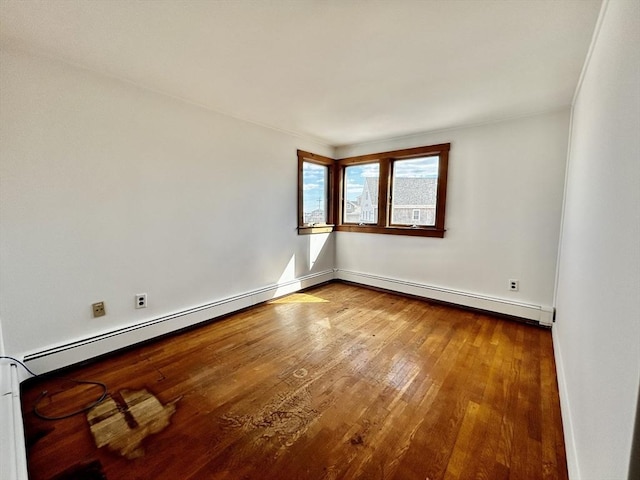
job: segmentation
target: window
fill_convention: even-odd
[[[427,236],[443,238],[445,232],[444,223],[449,144],[441,144],[347,158],[337,161],[337,181],[340,197],[336,202],[336,230],[341,231]]]
[[[406,160],[398,160],[393,162],[391,206],[391,224],[409,226],[418,225],[435,226],[435,210],[437,194],[438,164],[439,160],[438,155]]]
[[[443,238],[445,230],[445,213],[449,144],[440,144],[335,160],[308,152],[298,150],[298,230],[300,234],[328,232],[334,230],[341,231],[425,236]]]
[[[368,164],[348,166],[344,168],[343,197],[345,200],[345,205],[343,211],[343,223],[364,224],[377,224],[378,204],[379,164],[375,163]]]
[[[303,192],[303,211],[304,215],[303,224],[327,224],[328,202],[328,167],[326,166],[304,161],[303,166],[304,191]]]
[[[321,233],[333,230],[333,215],[332,188],[333,172],[335,161],[327,157],[298,150],[298,185],[299,189],[298,196],[298,227],[299,233]]]

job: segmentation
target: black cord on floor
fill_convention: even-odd
[[[88,381],[72,379],[66,379],[79,384],[99,385],[103,390],[100,397],[89,405],[76,411],[60,416],[48,416],[41,413],[38,409],[39,404],[49,393],[45,390],[39,395],[34,404],[33,410],[35,415],[42,419],[52,421],[66,419],[89,410],[101,403],[107,397],[107,387],[104,383],[95,381]]]
[[[102,393],[98,399],[87,406],[71,413],[59,416],[48,416],[43,414],[38,410],[38,406],[43,399],[48,395],[48,391],[41,392],[34,404],[33,411],[36,416],[44,420],[49,420],[49,421],[65,419],[87,411],[93,408],[102,402],[106,398],[108,389],[105,383],[94,381],[78,380],[66,377],[56,377],[79,384],[96,385],[102,387]],[[40,376],[32,371],[22,362],[14,357],[1,355],[0,359],[7,359],[21,366],[30,374],[34,377]]]

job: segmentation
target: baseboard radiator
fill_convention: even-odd
[[[20,400],[20,391],[17,367],[4,360],[0,365],[0,480],[28,480],[24,433]]]
[[[143,322],[41,350],[24,355],[24,362],[37,373],[43,373],[71,365],[201,323],[293,292],[335,279],[429,299],[520,318],[547,326],[552,324],[553,308],[517,302],[402,280],[346,270],[334,269],[307,275],[291,281],[269,286]]]
[[[397,279],[347,270],[337,269],[335,278],[349,282],[392,291],[471,308],[519,318],[529,321],[536,322],[543,326],[551,326],[553,321],[554,307],[536,305],[511,301],[509,300],[450,289]]]
[[[335,271],[332,269],[303,276],[290,281],[283,282],[173,313],[92,336],[57,345],[41,350],[24,354],[23,359],[32,371],[41,374],[79,363],[89,359],[101,356],[136,344],[217,318],[305,288],[333,280]]]

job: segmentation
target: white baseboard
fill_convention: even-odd
[[[4,359],[0,366],[0,480],[27,480],[27,465],[20,397],[20,390],[18,378],[17,367]]]
[[[538,322],[543,326],[552,326],[554,309],[549,306],[544,306],[515,302],[508,300],[428,285],[369,274],[339,269],[336,272],[336,279],[342,280],[378,288],[395,291],[402,293],[463,306],[521,318]]]
[[[327,270],[300,277],[294,280],[273,285],[231,297],[226,298],[140,323],[117,329],[87,338],[83,338],[23,355],[23,361],[36,373],[41,374],[71,365],[115,351],[142,342],[198,324],[278,297],[334,279],[334,270]]]
[[[569,480],[580,480],[581,477],[578,465],[577,454],[572,422],[570,414],[571,410],[569,400],[564,367],[562,353],[557,334],[557,330],[553,327],[552,332],[553,345],[557,379],[559,392],[560,406],[566,454],[568,473]]]

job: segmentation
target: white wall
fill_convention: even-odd
[[[5,355],[4,336],[3,338],[2,324],[1,317],[0,320],[0,355]]]
[[[568,133],[569,108],[560,111],[498,123],[355,146],[338,148],[338,157],[343,157],[439,143],[451,142],[447,197],[445,239],[338,232],[337,237],[337,268],[495,298],[549,307],[552,303]],[[508,279],[520,279],[520,292],[508,292]]]
[[[557,296],[557,322],[554,329],[568,456],[571,478],[581,480],[621,480],[627,478],[640,373],[640,5],[636,0],[612,0],[608,4],[574,105]]]
[[[144,321],[331,268],[335,262],[332,237],[297,236],[297,147],[331,156],[332,148],[225,116],[86,70],[4,46],[0,58],[0,221],[0,314],[7,353],[17,356]],[[92,319],[91,303],[105,300],[107,316]],[[149,308],[134,310],[134,294],[147,292]]]

